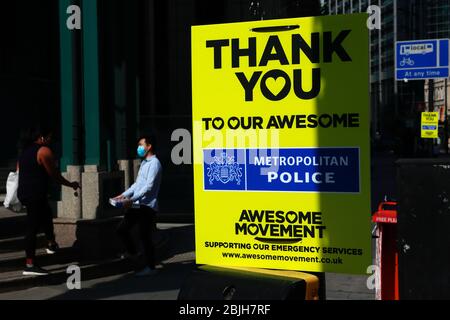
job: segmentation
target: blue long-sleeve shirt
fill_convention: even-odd
[[[158,202],[157,198],[159,192],[162,175],[162,167],[160,162],[156,156],[152,156],[144,160],[141,164],[136,181],[129,189],[125,191],[122,195],[132,200],[134,204],[143,205],[147,206],[156,211],[158,210]]]

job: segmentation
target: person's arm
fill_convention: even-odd
[[[43,165],[49,176],[53,178],[58,184],[73,188],[75,190],[79,189],[80,187],[78,182],[70,182],[64,178],[61,174],[61,172],[57,169],[56,164],[53,153],[48,147],[41,147],[38,152],[38,163]]]
[[[135,182],[124,192],[119,196],[117,198],[123,199],[126,198],[130,198],[134,194],[136,187],[136,182]]]
[[[134,194],[136,187],[136,182],[134,182],[128,189],[121,194],[113,198],[115,200],[122,201],[122,200],[130,198]]]
[[[157,163],[152,163],[148,169],[147,173],[146,171],[145,184],[139,189],[135,190],[135,191],[132,197],[130,198],[131,202],[134,202],[140,199],[154,187],[154,183],[157,176],[159,172],[159,167]]]

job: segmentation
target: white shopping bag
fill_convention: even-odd
[[[22,206],[17,196],[17,192],[19,180],[19,173],[17,172],[10,172],[7,180],[6,187],[7,193],[4,202],[4,207],[12,210],[16,212],[19,212],[22,208]]]

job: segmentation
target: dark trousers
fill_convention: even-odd
[[[47,199],[40,199],[42,200],[25,201],[24,204],[27,209],[27,226],[25,240],[25,245],[26,257],[29,259],[34,259],[35,255],[37,240],[37,235],[41,229],[45,232],[46,237],[48,241],[54,241],[55,239],[53,223],[53,214]]]
[[[155,221],[155,211],[146,206],[142,206],[139,208],[128,209],[125,213],[124,218],[119,225],[117,232],[125,247],[128,253],[133,255],[137,254],[136,247],[131,236],[131,229],[136,225],[139,227],[139,238],[143,247],[147,266],[153,269],[155,268],[155,252],[152,239],[153,228]]]

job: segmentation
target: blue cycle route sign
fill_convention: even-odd
[[[396,80],[417,80],[430,79],[449,78],[449,39],[437,39],[433,40],[397,41],[396,43],[396,62]]]

